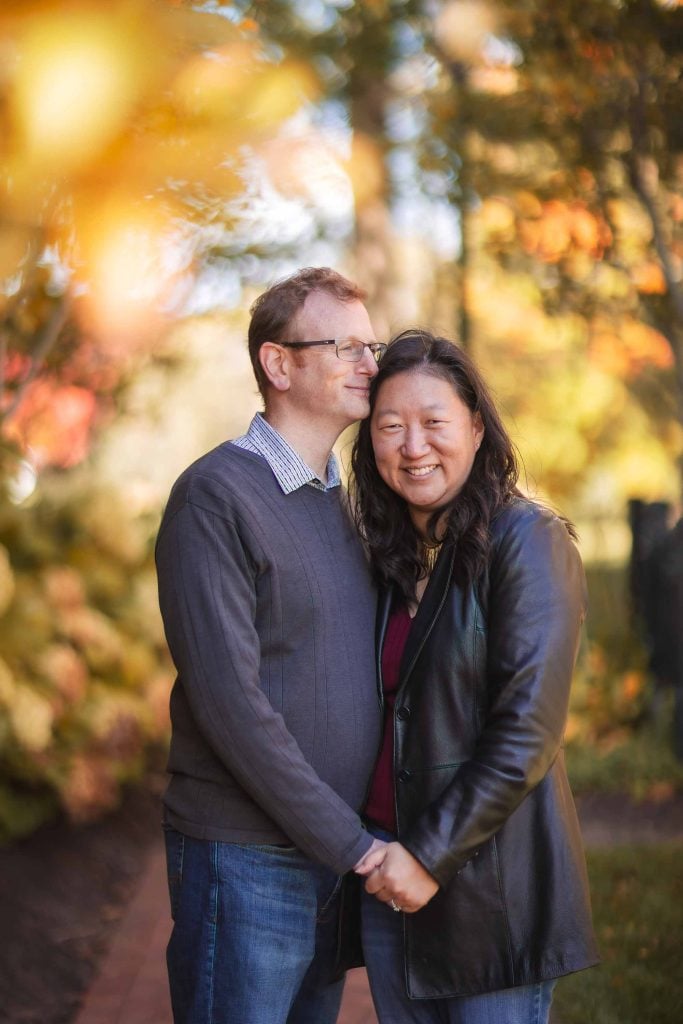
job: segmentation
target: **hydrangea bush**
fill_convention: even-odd
[[[142,777],[152,752],[166,743],[168,734],[168,698],[173,676],[165,645],[157,603],[152,549],[158,516],[148,513],[135,514],[118,494],[81,489],[65,494],[46,484],[30,507],[0,506],[0,841],[24,834],[61,810],[74,822],[89,821],[117,804],[123,783]]]

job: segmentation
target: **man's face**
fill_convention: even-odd
[[[359,362],[347,362],[338,358],[334,346],[330,345],[292,351],[290,399],[297,410],[335,428],[340,432],[352,423],[369,415],[368,395],[370,380],[378,373],[375,358],[367,348]],[[342,302],[325,292],[312,292],[307,298],[296,319],[294,329],[290,334],[290,340],[309,341],[331,339],[341,340],[356,339],[369,344],[376,340],[366,307],[359,301]]]

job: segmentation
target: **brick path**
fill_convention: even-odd
[[[74,1024],[172,1024],[165,968],[165,948],[170,930],[163,849],[160,845],[151,856],[137,890],[118,929],[100,974],[88,994]],[[598,794],[578,801],[584,840],[588,846],[612,845],[627,842],[653,842],[683,837],[683,797],[665,801],[645,801],[636,805],[619,795]],[[364,970],[349,972],[338,1024],[377,1024]]]
[[[74,1024],[168,1024],[172,1021],[165,966],[165,948],[170,931],[166,877],[163,849],[159,847],[151,856],[139,884],[138,889],[121,922],[97,979],[88,993]],[[349,973],[338,1024],[376,1024],[377,1019],[373,1010],[364,970],[356,970]]]

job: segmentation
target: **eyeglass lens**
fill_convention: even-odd
[[[373,343],[367,344],[355,339],[351,339],[337,344],[336,348],[338,357],[342,360],[356,362],[362,359],[365,348],[369,348],[377,362],[387,347],[382,343]]]

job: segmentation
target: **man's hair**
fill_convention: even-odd
[[[274,284],[257,298],[250,309],[251,317],[248,334],[248,347],[253,369],[260,392],[265,398],[268,382],[259,359],[260,348],[266,342],[274,342],[317,339],[298,339],[292,336],[296,329],[296,319],[308,296],[315,292],[325,292],[341,302],[364,301],[367,295],[364,290],[331,268],[304,268]]]
[[[437,524],[447,510],[446,535],[458,545],[456,576],[463,582],[473,582],[484,568],[488,551],[490,522],[497,511],[520,492],[517,487],[518,467],[514,448],[483,378],[469,356],[453,342],[422,329],[411,329],[403,332],[392,340],[370,385],[371,417],[361,422],[352,455],[353,478],[351,482],[357,526],[368,547],[375,577],[381,585],[395,585],[407,601],[414,600],[417,581],[427,573],[426,558],[404,500],[386,485],[377,470],[371,438],[371,419],[379,389],[384,382],[398,374],[416,372],[426,373],[449,383],[472,414],[479,413],[484,429],[481,445],[468,478],[457,497],[446,508],[435,511],[429,519],[428,533],[433,543],[437,540]]]

